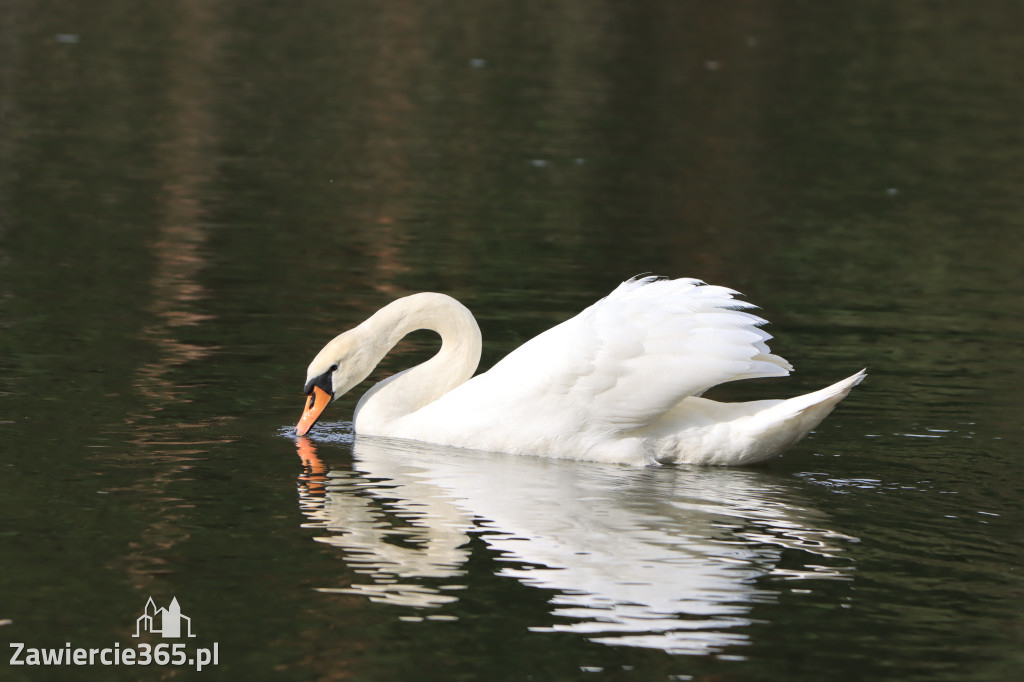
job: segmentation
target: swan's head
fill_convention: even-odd
[[[304,391],[307,395],[306,407],[296,427],[296,434],[301,436],[308,432],[331,401],[343,395],[369,375],[374,363],[367,364],[365,356],[364,345],[357,337],[355,329],[340,335],[327,344],[308,366]]]

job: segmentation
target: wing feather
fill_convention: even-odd
[[[508,404],[535,404],[542,409],[579,414],[589,428],[628,430],[647,426],[685,398],[699,395],[715,385],[741,379],[784,376],[793,368],[784,359],[771,353],[766,342],[773,337],[759,327],[767,321],[747,311],[756,306],[733,298],[738,292],[692,279],[669,280],[645,277],[624,281],[614,291],[573,318],[532,339],[466,386],[466,398],[477,388],[500,387]]]

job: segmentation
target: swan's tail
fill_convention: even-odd
[[[809,429],[816,425],[834,408],[837,403],[847,396],[852,388],[860,383],[867,376],[865,368],[861,371],[824,389],[783,401],[775,410],[779,410],[781,419],[792,419],[802,416],[810,416],[817,417]],[[790,416],[783,416],[788,412]]]
[[[747,464],[769,458],[787,449],[803,438],[821,422],[850,391],[866,377],[866,369],[861,371],[826,388],[807,394],[784,400],[769,408],[752,416],[762,431],[760,438],[764,447],[759,449],[764,455],[742,463]]]
[[[729,465],[745,465],[760,462],[776,456],[792,446],[814,429],[852,389],[866,377],[866,370],[862,371],[821,390],[784,400],[764,400],[734,403],[724,403],[697,397],[687,398],[678,405],[661,428],[672,430],[672,437],[655,427],[649,435],[653,440],[667,445],[655,451],[654,460],[663,463],[682,462],[696,464]]]

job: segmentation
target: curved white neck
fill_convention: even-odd
[[[455,299],[439,293],[419,293],[397,300],[383,308],[356,328],[366,346],[366,356],[376,365],[402,338],[413,331],[425,329],[436,331],[443,341],[440,351],[428,361],[390,377],[373,386],[357,403],[354,418],[356,432],[371,435],[388,435],[388,425],[430,403],[466,381],[473,375],[479,363],[482,343],[480,330],[471,312]]]

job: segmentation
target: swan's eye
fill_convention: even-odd
[[[331,373],[335,372],[338,368],[338,366],[337,364],[333,364],[328,371]]]

